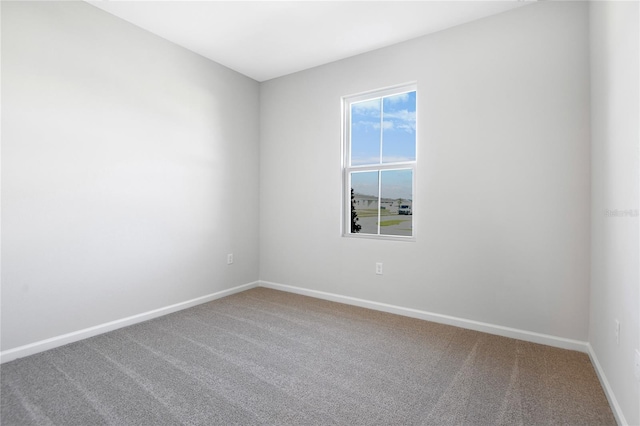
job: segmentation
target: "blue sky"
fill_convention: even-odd
[[[351,104],[351,165],[380,164],[416,160],[416,91]],[[386,198],[401,198],[408,199],[412,198],[412,170],[398,170],[396,171],[383,171],[381,179],[381,197]],[[352,173],[352,186],[357,194],[378,195],[378,172]]]
[[[416,108],[416,91],[351,104],[351,165],[375,164],[415,160]]]

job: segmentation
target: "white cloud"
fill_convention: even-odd
[[[381,107],[380,98],[356,103],[352,103],[352,114],[369,115],[373,115],[377,114],[378,116]]]
[[[380,118],[381,105],[380,98],[376,99],[365,101],[352,104],[352,117],[359,121],[352,121],[352,126],[364,129],[371,129],[379,131],[381,127]],[[384,110],[382,126],[383,130],[390,130],[394,129],[410,133],[414,133],[416,129],[416,112],[405,109],[395,110],[389,107],[390,111]],[[392,104],[406,102],[409,97],[408,93],[401,94],[390,96],[384,99]]]
[[[394,125],[393,121],[390,121],[386,120],[382,122],[382,126],[384,130],[394,129]],[[379,122],[369,122],[375,130],[379,130],[380,128],[381,127]]]
[[[401,93],[403,94],[399,94],[391,96],[385,97],[384,100],[390,103],[393,104],[401,102],[406,102],[409,98],[409,93]]]
[[[411,133],[415,131],[416,127],[416,113],[413,111],[404,110],[401,110],[390,113],[384,113],[385,118],[389,118],[394,120],[396,124],[392,127]]]
[[[383,160],[384,163],[388,163],[403,162],[413,161],[414,159],[413,157],[405,156],[393,156],[385,155]]]
[[[380,160],[379,156],[372,157],[374,156],[366,157],[358,157],[356,156],[353,160],[352,165],[376,164],[379,164]]]
[[[380,125],[379,121],[374,121],[360,120],[360,121],[352,123],[352,127],[359,128],[369,129],[373,129],[379,131],[380,127]]]

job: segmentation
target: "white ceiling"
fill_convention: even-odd
[[[175,1],[89,1],[95,6],[212,60],[259,81],[267,80],[369,51],[525,5],[524,1],[304,1]]]

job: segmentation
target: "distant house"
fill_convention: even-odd
[[[356,193],[354,195],[354,206],[356,210],[378,209],[378,198],[374,196]],[[400,199],[382,198],[380,201],[380,207],[393,213],[397,214],[400,205],[412,207],[412,201],[407,199]]]

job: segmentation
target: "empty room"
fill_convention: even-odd
[[[8,425],[640,425],[640,2],[636,1],[180,1],[1,1],[0,424]]]

